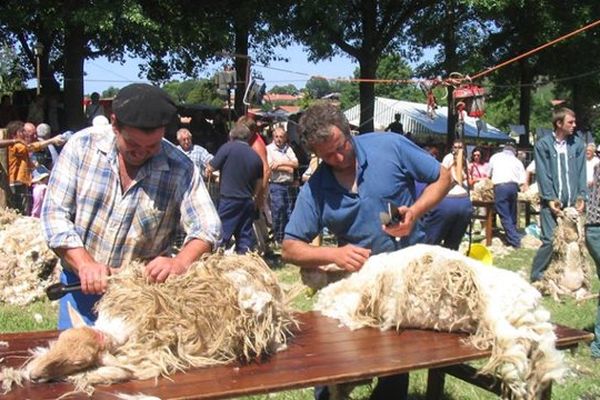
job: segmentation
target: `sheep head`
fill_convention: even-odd
[[[49,380],[59,378],[100,365],[102,356],[109,344],[103,333],[86,325],[83,319],[69,304],[69,314],[74,327],[63,331],[58,337],[57,341],[51,344],[46,351],[33,358],[27,366],[28,375],[31,380]]]

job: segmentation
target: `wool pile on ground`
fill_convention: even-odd
[[[65,379],[74,383],[77,390],[91,392],[95,384],[108,384],[123,380],[156,378],[192,368],[228,363],[233,361],[250,362],[259,360],[285,348],[286,343],[296,326],[286,295],[281,288],[275,275],[261,258],[254,254],[242,256],[214,254],[192,265],[184,275],[170,277],[164,284],[155,284],[147,282],[141,265],[133,263],[111,277],[108,290],[97,305],[98,319],[93,329],[85,327],[65,330],[48,349],[38,349],[34,357],[22,370],[25,377],[34,380]],[[72,365],[86,359],[87,365]],[[82,349],[82,354],[74,354],[78,349]],[[53,370],[55,365],[60,365],[60,370]]]
[[[495,197],[494,194],[494,186],[491,179],[483,179],[476,182],[471,192],[471,201],[480,201],[493,202]]]
[[[584,217],[574,208],[570,207],[564,209],[557,219],[557,226],[554,231],[553,242],[553,252],[551,261],[541,280],[534,284],[541,292],[552,296],[555,300],[559,300],[561,296],[569,296],[579,299],[584,298],[588,294],[591,287],[591,279],[592,271],[585,242]]]
[[[26,305],[45,296],[44,288],[57,281],[59,276],[55,270],[57,263],[57,257],[48,247],[43,238],[39,219],[25,216],[21,216],[12,210],[0,210],[0,302],[17,305]]]
[[[315,308],[325,315],[337,319],[350,328],[375,327],[382,329],[416,328],[470,333],[469,342],[478,348],[491,348],[493,354],[482,370],[502,379],[504,391],[503,398],[517,400],[535,400],[551,381],[560,379],[564,373],[562,354],[555,349],[556,339],[548,312],[540,306],[541,294],[516,273],[482,264],[457,252],[436,246],[416,245],[403,250],[371,257],[360,271],[345,279],[328,286],[320,292]]]

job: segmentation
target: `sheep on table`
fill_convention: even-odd
[[[469,342],[478,348],[491,348],[493,353],[481,372],[496,374],[503,382],[504,398],[534,400],[552,380],[560,379],[564,373],[562,356],[555,348],[556,339],[548,312],[540,306],[541,294],[516,273],[488,266],[454,251],[437,246],[417,245],[399,251],[377,255],[370,258],[360,271],[341,281],[329,285],[320,292],[315,308],[325,315],[337,319],[353,330],[369,326],[384,329],[414,328],[470,333]]]
[[[110,278],[109,289],[97,305],[98,319],[94,327],[80,326],[64,331],[49,348],[37,349],[32,360],[26,364],[18,376],[7,369],[3,372],[6,387],[22,378],[38,381],[53,379],[66,379],[74,383],[78,390],[92,391],[95,384],[107,384],[128,379],[149,379],[192,368],[225,363],[237,360],[248,362],[267,356],[284,347],[295,323],[285,295],[278,283],[276,276],[259,256],[252,254],[242,256],[215,254],[194,263],[184,275],[171,277],[163,284],[147,283],[141,264],[131,264]]]

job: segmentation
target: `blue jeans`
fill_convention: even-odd
[[[594,225],[595,226],[586,226],[586,244],[589,252],[593,259],[596,266],[596,271],[600,280],[600,226]],[[590,347],[592,356],[596,358],[600,358],[600,300],[599,298],[596,316],[596,320],[594,330],[595,338]]]
[[[530,280],[534,282],[541,279],[545,271],[549,265],[552,257],[553,251],[552,241],[555,229],[557,225],[556,219],[547,205],[542,204],[542,207],[540,211],[541,237],[542,245],[538,250],[533,260]]]
[[[522,235],[517,232],[516,226],[517,218],[518,184],[512,182],[510,183],[498,184],[494,186],[495,204],[496,211],[499,216],[506,235],[506,242],[511,246],[518,248],[521,246]]]
[[[275,241],[279,243],[283,242],[284,230],[288,221],[294,206],[296,188],[290,184],[269,183],[271,207],[272,222]]]
[[[473,211],[472,205],[469,198],[466,194],[464,197],[446,197],[423,217],[423,228],[425,232],[425,238],[424,243],[428,244],[439,245],[450,249],[457,250],[470,222]]]
[[[244,199],[221,197],[219,202],[218,213],[222,223],[223,235],[223,244],[227,246],[232,237],[235,236],[235,252],[239,254],[244,254],[253,249],[255,242],[252,226],[256,209],[252,199]]]

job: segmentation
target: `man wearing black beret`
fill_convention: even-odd
[[[159,283],[164,281],[171,275],[182,273],[203,254],[215,248],[221,238],[221,223],[199,173],[189,158],[164,138],[165,126],[175,117],[176,107],[164,90],[147,84],[132,84],[122,89],[113,101],[112,128],[114,135],[95,131],[83,131],[73,136],[62,151],[51,176],[41,216],[44,234],[49,246],[60,256],[63,267],[61,281],[66,284],[80,281],[82,290],[68,294],[61,299],[59,314],[59,329],[69,328],[68,303],[90,323],[97,318],[92,307],[107,287],[107,277],[128,261],[140,259],[146,262],[145,272],[150,280]],[[172,245],[180,226],[185,230],[186,235],[182,249],[173,257]]]

